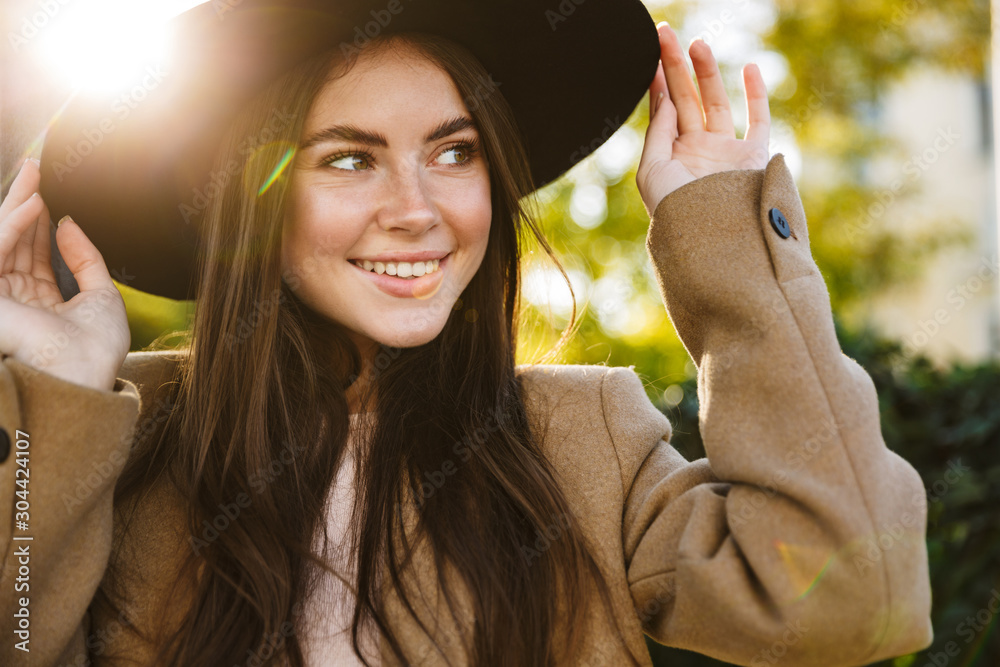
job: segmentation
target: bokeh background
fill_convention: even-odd
[[[919,469],[927,489],[935,641],[927,651],[882,663],[899,667],[1000,665],[1000,634],[992,600],[1000,598],[1000,314],[994,120],[990,0],[646,0],[653,19],[670,21],[685,43],[700,36],[714,48],[730,88],[739,131],[746,120],[738,70],[746,61],[759,63],[770,92],[774,122],[771,151],[784,153],[797,181],[809,221],[813,254],[828,284],[842,348],[865,367],[878,385],[885,442]],[[524,317],[518,361],[632,365],[646,381],[649,395],[675,424],[674,444],[688,459],[704,455],[698,432],[695,369],[667,318],[644,246],[648,221],[633,180],[648,117],[645,101],[622,128],[563,178],[536,193],[540,222],[570,282],[538,247],[524,246]],[[22,158],[39,154],[46,124],[76,87],[102,84],[102,74],[119,71],[128,54],[156,46],[147,29],[197,0],[4,0],[0,13],[0,178],[4,192]],[[128,288],[126,270],[119,284],[128,305],[134,349],[178,339],[163,336],[187,327],[194,304],[160,299]],[[656,665],[704,665],[725,663],[648,642]],[[553,355],[553,344],[571,327],[573,337]],[[559,12],[559,0],[544,6]]]

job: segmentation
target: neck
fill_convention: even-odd
[[[372,410],[371,400],[368,394],[373,378],[374,360],[380,345],[371,340],[360,336],[351,335],[361,354],[361,374],[346,391],[346,397],[351,415]],[[368,398],[366,402],[362,403],[364,398]]]

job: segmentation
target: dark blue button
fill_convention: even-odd
[[[10,439],[6,429],[0,428],[0,463],[4,463],[9,456],[11,448]]]
[[[775,231],[783,238],[788,238],[791,233],[790,225],[782,212],[777,208],[772,208],[769,212],[769,216],[770,222]]]

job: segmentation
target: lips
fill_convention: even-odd
[[[450,253],[437,262],[437,269],[418,277],[401,277],[392,275],[386,272],[380,274],[373,270],[366,270],[363,265],[365,260],[352,260],[349,262],[381,291],[393,297],[426,299],[434,295],[443,282],[443,275],[450,262]],[[400,264],[406,263],[400,263],[395,265],[398,270]],[[359,261],[363,264],[358,266]]]

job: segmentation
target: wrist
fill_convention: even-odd
[[[61,380],[91,389],[107,392],[113,391],[116,383],[118,370],[121,364],[107,361],[98,361],[82,361],[66,364],[44,364],[37,369]]]

